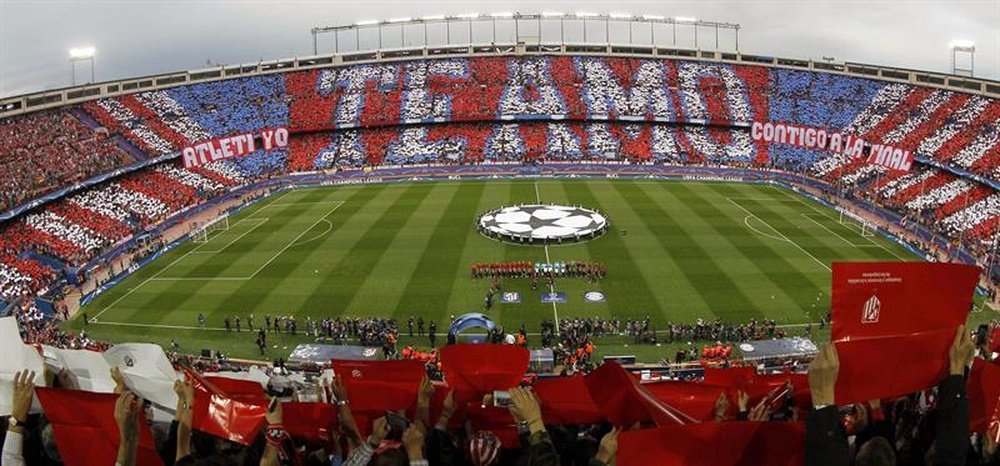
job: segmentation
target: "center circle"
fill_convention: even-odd
[[[582,241],[593,239],[604,233],[610,225],[610,221],[604,214],[578,206],[532,204],[503,207],[488,212],[479,217],[476,228],[486,236],[504,241],[521,244],[545,244]]]

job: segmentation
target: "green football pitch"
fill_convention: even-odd
[[[831,261],[919,260],[909,252],[881,236],[863,236],[857,226],[841,224],[835,211],[786,189],[760,184],[634,180],[498,180],[389,184],[305,189],[278,193],[229,218],[229,229],[213,233],[205,243],[185,243],[142,269],[82,308],[96,322],[87,329],[93,337],[115,341],[178,342],[187,353],[210,347],[234,356],[260,356],[244,320],[253,313],[257,327],[265,314],[298,316],[299,336],[270,335],[267,358],[286,357],[295,344],[312,340],[304,335],[306,317],[361,316],[395,317],[405,335],[405,321],[411,314],[438,322],[439,335],[445,334],[451,316],[481,310],[490,281],[470,278],[470,265],[477,262],[524,261],[599,261],[607,266],[607,278],[595,284],[579,279],[558,279],[554,289],[566,293],[566,303],[541,303],[542,287],[533,291],[528,280],[506,279],[503,290],[520,292],[520,304],[497,304],[488,313],[511,330],[525,324],[530,332],[538,332],[542,319],[585,317],[651,318],[659,326],[669,321],[694,323],[698,318],[743,322],[755,317],[797,326],[817,321],[828,311]],[[604,236],[588,242],[547,247],[504,244],[480,235],[474,227],[479,214],[501,206],[536,202],[578,205],[601,211],[611,219],[612,227]],[[601,353],[639,353],[646,359],[670,355],[666,348],[624,348],[626,340],[608,340]],[[239,315],[244,319],[243,333],[223,331],[223,317]],[[602,291],[607,301],[594,304],[583,299],[587,291]],[[207,316],[207,327],[200,330],[196,316],[201,312]],[[427,348],[427,341],[401,340]],[[84,323],[78,318],[69,324],[78,330]]]

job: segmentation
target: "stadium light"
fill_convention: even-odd
[[[565,16],[565,13],[556,11],[544,11],[540,14],[544,17],[561,17]]]
[[[391,18],[386,21],[389,23],[394,23],[407,22],[412,21],[412,18],[408,17],[399,17],[397,18]]]
[[[76,62],[81,61],[89,61],[91,74],[90,83],[96,82],[95,81],[94,58],[96,54],[96,48],[92,46],[86,46],[82,47],[74,47],[69,50],[71,69],[71,84],[75,86],[76,84],[76,78],[75,74],[76,68]]]
[[[74,60],[85,60],[93,58],[96,52],[95,47],[91,46],[84,47],[78,47],[69,49],[70,58]]]
[[[952,74],[957,75],[965,75],[970,77],[974,76],[974,70],[975,54],[976,50],[974,41],[969,40],[952,40],[949,44],[951,50]],[[959,65],[959,54],[968,54],[968,68]]]
[[[491,17],[496,18],[504,18],[513,17],[514,14],[511,12],[495,12],[490,14]]]
[[[577,12],[576,11],[575,16],[583,18],[595,17],[599,16],[599,14],[594,12]]]
[[[949,43],[950,48],[957,49],[964,49],[968,48],[975,49],[975,42],[968,40],[954,40]]]
[[[691,23],[697,22],[697,19],[692,17],[674,17],[674,21],[678,22],[682,22]]]
[[[609,13],[609,17],[613,19],[629,19],[633,17],[634,16],[630,14],[620,13]]]
[[[431,21],[444,20],[446,15],[442,15],[438,14],[440,15],[429,15],[421,17],[422,20],[427,21]]]
[[[462,14],[456,15],[457,18],[464,19],[475,19],[480,17],[480,13],[466,13]]]
[[[666,19],[666,17],[661,15],[653,15],[646,14],[642,15],[643,20],[656,21],[662,21]]]
[[[358,21],[353,24],[356,26],[366,26],[378,24],[378,20],[361,20],[363,21]]]

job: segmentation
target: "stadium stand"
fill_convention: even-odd
[[[0,121],[0,168],[3,180],[0,190],[0,208],[5,210],[26,202],[38,196],[98,174],[126,165],[134,161],[130,154],[122,150],[107,133],[89,128],[65,110],[56,110]]]
[[[105,251],[183,211],[255,182],[295,173],[431,164],[457,165],[562,162],[701,165],[783,170],[810,175],[849,196],[869,199],[979,252],[996,236],[1000,212],[1000,102],[982,96],[904,83],[766,67],[683,60],[577,56],[529,56],[397,61],[234,79],[99,99],[75,107],[26,115],[0,122],[0,158],[3,164],[2,209],[14,208],[53,191],[125,167],[127,172],[34,208],[0,225],[0,299],[12,303],[24,343],[74,349],[105,350],[108,344],[63,331],[37,307],[35,298],[59,282],[65,271],[99,258]],[[342,435],[351,440],[349,450],[326,451],[359,465],[370,460],[418,463],[426,453],[431,464],[491,464],[479,457],[534,455],[535,463],[609,464],[618,452],[617,432],[608,423],[622,413],[599,410],[595,399],[585,395],[576,422],[559,421],[563,399],[545,396],[545,381],[534,382],[538,397],[514,388],[513,412],[480,408],[485,389],[463,399],[464,411],[448,407],[442,381],[407,387],[400,406],[379,398],[369,406],[341,380],[323,379],[309,408],[340,416],[341,430],[318,440],[293,429],[298,411],[286,403],[283,422],[277,413],[265,414],[262,388],[253,389],[255,425],[246,433],[251,441],[270,423],[268,454],[295,455],[287,448],[289,441],[318,443]],[[940,464],[965,464],[965,450],[955,448],[955,438],[968,445],[967,399],[960,373],[951,372],[938,388],[893,400],[889,406],[858,404],[847,423],[864,441],[889,426],[892,454],[915,463],[930,455]],[[813,411],[802,373],[790,375],[754,374],[797,383],[786,403],[760,404],[776,386],[757,386],[750,402],[712,395],[701,408],[699,420],[755,420],[757,429],[786,428],[785,445],[805,445],[791,454],[838,458],[848,447],[833,406]],[[754,140],[750,125],[763,120],[837,132],[913,152],[919,159],[909,173],[899,173],[826,149]],[[283,127],[293,132],[288,148],[254,151],[249,155],[189,168],[170,158],[189,145],[217,138]],[[568,318],[559,325],[569,349],[561,360],[573,367],[588,360],[591,322]],[[410,417],[415,428],[394,434],[406,452],[384,446],[384,411],[405,408],[429,414]],[[196,422],[185,414],[205,401],[190,394],[207,386],[193,373],[179,390],[178,422],[187,427]],[[420,375],[462,374],[436,353],[410,358]],[[365,342],[383,346],[395,325],[376,318],[360,324]],[[678,327],[676,338],[700,341],[729,340],[699,325]],[[830,360],[822,360],[808,377],[814,391],[837,371]],[[971,357],[963,339],[956,338],[950,362],[963,368]],[[733,347],[719,344],[703,348],[704,357],[725,362]],[[488,426],[467,443],[457,417]],[[590,394],[584,382],[602,376],[593,374],[552,383],[576,384],[574,393]],[[978,435],[971,451],[986,458],[995,447]],[[627,336],[648,338],[638,322],[628,322]],[[273,395],[284,371],[268,368]],[[757,336],[756,326],[717,331]],[[636,440],[623,433],[622,450],[635,451]],[[330,321],[323,328],[349,332],[350,326]],[[458,439],[473,447],[443,453]],[[512,381],[498,390],[521,385],[522,369]],[[697,381],[667,380],[661,384],[704,383],[707,375]],[[749,423],[719,422],[720,430]],[[30,384],[21,381],[14,391],[23,395]],[[175,355],[178,368],[191,362]],[[238,438],[235,426],[222,436]],[[222,387],[211,396],[229,398]],[[652,415],[637,420],[651,427]],[[553,323],[542,327],[552,339]],[[201,361],[201,370],[219,369]]]

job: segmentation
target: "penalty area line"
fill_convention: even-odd
[[[821,261],[796,242],[785,235],[780,231],[743,206],[730,198],[727,198],[727,200],[750,216],[754,217],[782,238],[782,240],[794,246],[809,257],[819,265],[828,271],[833,271],[828,265]]]

